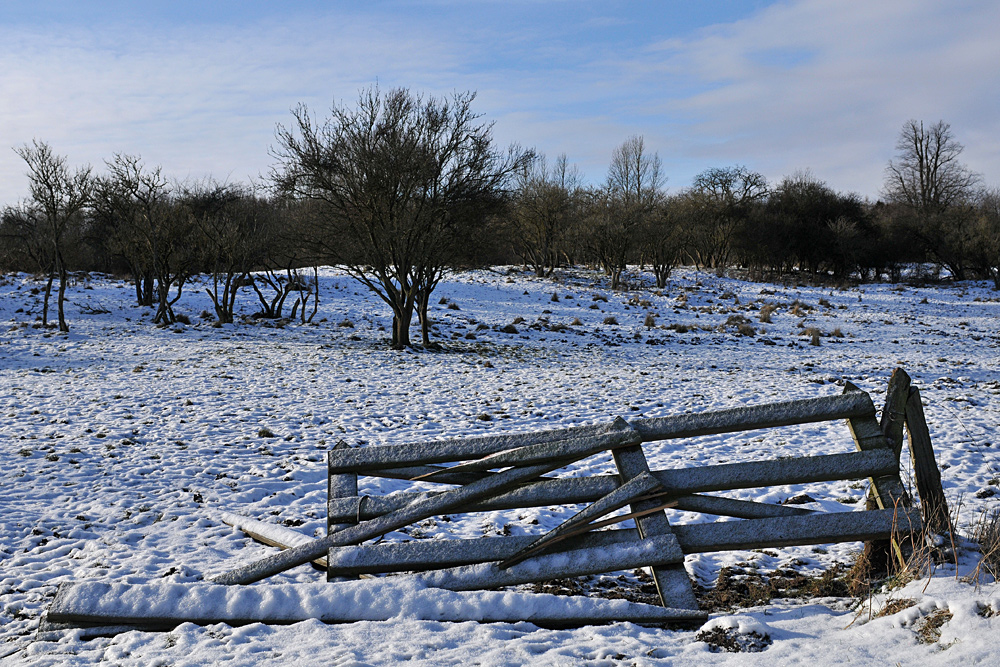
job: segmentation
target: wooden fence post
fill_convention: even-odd
[[[948,532],[951,528],[948,508],[941,481],[940,472],[936,463],[929,432],[924,414],[919,390],[915,387],[911,387],[906,405],[906,424],[917,489],[921,502],[921,508],[924,525],[933,532],[941,534]]]
[[[680,564],[650,567],[663,607],[698,610],[698,603],[682,560]],[[648,474],[650,470],[640,444],[634,446],[612,450],[612,454],[619,472],[621,483],[624,484],[644,473]],[[641,537],[664,536],[672,536],[673,532],[663,509],[637,518],[635,522]],[[655,508],[659,502],[655,500],[641,500],[630,504],[632,513],[638,513]]]
[[[358,498],[358,473],[340,473],[338,474],[328,474],[328,507],[330,499],[339,498]],[[343,523],[335,523],[331,521],[331,514],[327,511],[327,535],[331,534],[359,521],[356,520]],[[327,572],[327,581],[340,581],[346,578],[334,575],[328,567]],[[349,447],[347,443],[341,440],[334,447],[331,451],[345,449]],[[328,451],[328,467],[330,460]]]

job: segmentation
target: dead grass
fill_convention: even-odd
[[[948,609],[939,609],[932,612],[920,620],[917,626],[916,632],[919,643],[930,644],[937,643],[940,639],[942,626],[952,619],[953,615]]]
[[[1000,578],[1000,509],[985,510],[977,520],[973,529],[972,540],[980,545],[981,558],[979,568],[986,571],[995,579]]]
[[[852,586],[853,569],[841,563],[817,576],[808,576],[790,569],[776,569],[769,573],[737,567],[725,567],[721,569],[715,586],[710,589],[699,589],[699,608],[711,612],[729,612],[739,608],[769,604],[775,598],[809,599],[820,597],[853,597]]]
[[[777,306],[774,304],[764,304],[760,309],[758,320],[762,323],[772,323],[771,315],[777,310]]]
[[[911,598],[888,599],[883,606],[874,616],[876,618],[891,616],[899,612],[909,608],[915,605],[917,601]]]

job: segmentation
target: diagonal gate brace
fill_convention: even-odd
[[[639,499],[647,497],[664,488],[649,472],[643,472],[615,490],[596,501],[526,547],[498,564],[498,568],[502,570],[521,562],[555,543],[595,528],[594,521]],[[624,516],[617,520],[625,520]]]

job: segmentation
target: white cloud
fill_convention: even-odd
[[[967,149],[963,159],[993,183],[1000,181],[1000,117],[997,108],[1000,6],[990,2],[800,0],[776,3],[742,20],[719,24],[677,36],[668,10],[634,9],[610,23],[577,3],[533,5],[548,23],[494,13],[468,15],[492,6],[439,5],[433,12],[406,5],[388,9],[359,9],[240,24],[159,28],[121,24],[94,30],[0,28],[0,202],[10,202],[26,191],[23,166],[8,148],[39,137],[75,162],[98,165],[115,151],[137,153],[175,177],[206,175],[241,180],[266,172],[275,123],[288,121],[288,109],[303,101],[322,116],[333,97],[351,104],[359,89],[376,82],[439,95],[470,88],[480,91],[476,109],[496,122],[496,139],[536,147],[551,155],[566,152],[592,182],[602,181],[612,149],[629,135],[642,133],[662,158],[673,188],[685,186],[697,172],[709,167],[742,162],[774,179],[805,167],[835,187],[876,195],[899,129],[906,119],[947,120]]]

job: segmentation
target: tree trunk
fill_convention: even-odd
[[[43,328],[48,328],[48,317],[50,298],[53,280],[54,280],[54,274],[50,271],[47,281],[44,293],[43,301],[42,324]]]
[[[64,308],[65,298],[65,294],[68,278],[68,273],[60,260],[59,273],[59,286],[57,300],[58,324],[60,332],[69,332],[69,327],[65,318]]]
[[[393,312],[394,310],[393,323],[392,349],[401,350],[411,346],[409,331],[412,317],[412,304],[393,304]]]
[[[430,323],[428,314],[430,297],[430,293],[422,291],[419,296],[417,302],[417,308],[418,318],[421,326],[422,344],[425,348],[430,347],[430,340],[429,335]]]

